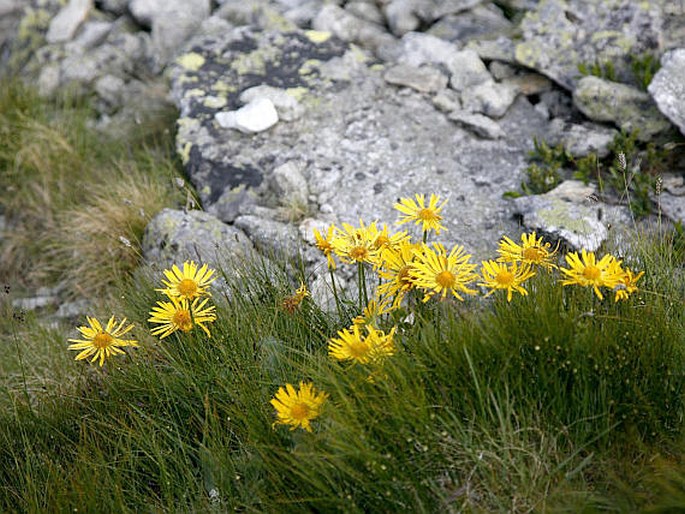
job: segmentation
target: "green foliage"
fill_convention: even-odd
[[[542,194],[555,188],[561,181],[560,169],[570,161],[571,157],[561,144],[551,148],[546,142],[534,138],[534,150],[530,152],[529,157],[533,161],[526,169],[527,181],[520,185],[525,194]]]
[[[592,64],[584,63],[578,63],[578,71],[584,76],[594,76],[611,81],[616,81],[616,74],[613,62],[611,61],[606,61],[602,64],[596,59]]]
[[[635,81],[639,88],[646,91],[654,76],[660,68],[660,62],[659,57],[651,53],[646,53],[639,55],[630,55],[629,57],[631,70]]]

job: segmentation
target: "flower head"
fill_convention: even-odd
[[[287,297],[281,302],[282,307],[287,313],[292,314],[298,309],[304,298],[310,296],[310,294],[305,284],[303,282],[293,295]]]
[[[166,287],[162,289],[155,289],[171,297],[175,297],[184,298],[190,300],[206,295],[211,296],[208,285],[216,279],[212,275],[216,272],[205,264],[198,269],[197,264],[192,261],[187,261],[183,263],[181,270],[175,263],[170,270],[163,270],[167,280],[161,280]]]
[[[378,231],[374,223],[367,227],[361,219],[359,227],[355,227],[346,223],[342,223],[343,229],[338,231],[337,236],[333,239],[332,244],[335,252],[345,263],[375,263],[378,254],[378,250],[375,246],[376,235]]]
[[[465,253],[463,247],[455,245],[448,255],[443,245],[434,243],[432,248],[424,244],[420,252],[415,252],[417,259],[410,271],[410,275],[415,286],[426,291],[423,301],[427,301],[434,295],[439,295],[444,299],[448,293],[463,301],[462,293],[473,295],[478,293],[467,285],[475,280],[477,276],[474,272],[476,265],[469,262],[471,256]]]
[[[122,337],[132,329],[133,325],[124,326],[127,320],[124,317],[117,326],[114,315],[109,320],[104,328],[96,318],[92,317],[86,317],[89,326],[83,326],[76,328],[85,339],[69,339],[68,341],[74,343],[68,346],[68,350],[82,350],[75,358],[75,360],[80,360],[92,357],[90,362],[94,362],[99,359],[99,365],[103,366],[105,359],[116,354],[123,354],[122,347],[131,346],[135,347],[138,346],[137,341],[121,339]]]
[[[535,230],[529,234],[522,234],[521,239],[522,245],[516,243],[506,236],[503,236],[499,244],[498,252],[500,255],[497,262],[519,262],[525,264],[539,266],[549,270],[557,267],[551,262],[558,248],[551,250],[551,244],[543,241],[542,237],[537,238]]]
[[[211,306],[205,307],[208,301],[207,297],[201,301],[198,297],[190,303],[186,298],[169,297],[169,301],[158,301],[156,306],[152,309],[148,322],[161,324],[161,326],[156,327],[151,330],[152,335],[160,335],[160,340],[179,330],[185,332],[191,331],[195,326],[199,326],[210,338],[211,334],[205,324],[216,320],[215,310],[215,306]]]
[[[529,293],[520,285],[526,280],[535,275],[529,265],[525,264],[521,266],[516,262],[510,263],[499,263],[491,260],[482,262],[482,272],[483,281],[479,284],[491,289],[485,296],[488,296],[498,290],[507,290],[507,301],[511,302],[514,290],[524,296]]]
[[[367,333],[366,335],[361,334],[361,324],[354,324],[348,329],[344,329],[338,332],[338,338],[330,338],[328,346],[329,354],[336,359],[341,361],[350,360],[361,364],[376,363],[383,359],[395,354],[394,335],[397,327],[393,327],[387,335],[381,330],[374,328],[371,324],[364,325]]]
[[[610,254],[605,255],[600,261],[596,261],[595,252],[587,252],[583,249],[580,258],[577,252],[570,252],[564,257],[571,269],[560,268],[560,270],[567,278],[562,281],[562,285],[579,285],[585,287],[592,287],[598,298],[602,300],[603,296],[599,288],[604,287],[612,289],[618,285],[621,279],[620,266],[620,261],[618,261]]]
[[[400,198],[399,203],[394,204],[394,208],[404,215],[398,220],[397,224],[402,224],[413,221],[416,225],[421,224],[424,233],[434,230],[438,236],[440,231],[447,229],[440,223],[443,218],[440,213],[442,209],[447,202],[447,199],[440,204],[440,197],[432,193],[428,204],[426,207],[424,194],[415,194],[416,201],[410,198]]]
[[[615,292],[615,302],[622,300],[627,300],[630,295],[638,290],[637,283],[640,278],[644,275],[644,271],[641,271],[635,275],[628,267],[624,270],[620,269],[614,271],[621,276],[618,283],[614,288]]]
[[[321,414],[322,407],[328,396],[326,393],[316,391],[311,383],[300,382],[297,392],[291,384],[287,383],[284,388],[280,387],[277,394],[269,401],[276,410],[277,419],[274,425],[279,424],[290,425],[290,431],[300,427],[307,431],[312,432],[310,422]]]
[[[415,252],[421,248],[420,245],[410,243],[405,241],[394,248],[390,248],[383,252],[378,273],[380,277],[387,280],[379,286],[377,290],[378,295],[383,298],[393,298],[393,308],[399,306],[403,298],[410,290],[414,288],[414,283],[412,279],[411,272],[414,266],[415,256]]]
[[[331,271],[336,269],[336,263],[333,255],[334,249],[332,242],[336,236],[337,229],[334,225],[329,225],[325,238],[317,229],[313,230],[315,241],[315,246],[327,257],[328,267]]]

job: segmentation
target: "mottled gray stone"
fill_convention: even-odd
[[[253,215],[244,215],[238,217],[235,221],[234,226],[244,231],[260,252],[270,258],[279,261],[284,257],[294,262],[297,258],[302,248],[302,245],[298,230],[294,225],[270,219],[268,217]]]
[[[169,209],[164,209],[152,219],[146,228],[142,244],[143,256],[148,263],[163,267],[189,260],[193,260],[208,264],[210,267],[219,268],[223,267],[233,259],[245,260],[254,257],[253,245],[241,230],[223,223],[213,216],[205,212],[194,210],[187,212]]]
[[[659,49],[662,43],[663,7],[673,0],[655,0],[648,2],[637,2],[633,0],[541,0],[534,10],[527,12],[521,24],[523,39],[516,47],[516,58],[519,63],[539,71],[569,90],[573,90],[582,76],[578,69],[579,64],[591,65],[597,62],[601,64],[612,62],[619,81],[626,82],[632,80],[628,55],[639,55]]]
[[[662,179],[662,186],[660,196],[653,195],[652,199],[657,207],[658,211],[674,222],[685,224],[685,175],[665,174]]]
[[[460,124],[477,135],[487,139],[497,139],[505,137],[505,133],[497,122],[486,116],[480,114],[476,114],[460,111],[454,111],[449,116],[450,119]]]
[[[47,33],[45,37],[47,42],[52,44],[65,42],[71,40],[81,24],[84,22],[93,7],[93,0],[69,0],[69,3],[61,9],[57,15],[52,19]]]
[[[615,129],[587,122],[582,124],[577,124],[557,118],[550,123],[550,130],[547,138],[547,142],[552,145],[562,144],[573,157],[581,158],[586,156],[593,151],[601,158],[606,157],[609,153],[609,149],[611,144],[618,133]]]
[[[383,11],[389,27],[393,34],[400,36],[418,29],[421,22],[421,16],[418,14],[422,11],[427,11],[429,7],[429,0],[392,0],[383,6]]]
[[[660,111],[680,129],[681,133],[685,135],[685,49],[678,49],[665,53],[661,59],[661,67],[654,77],[649,85],[648,90]]]
[[[515,42],[510,38],[505,36],[501,36],[493,40],[474,40],[467,43],[465,49],[474,50],[481,59],[491,61],[495,60],[508,63],[516,63],[515,50]]]
[[[608,225],[617,225],[629,223],[630,217],[627,207],[606,205],[595,201],[597,191],[593,185],[584,185],[581,181],[569,180],[563,182],[553,190],[545,194],[520,197],[514,200],[515,208],[518,214],[522,216],[523,223],[528,229],[543,233],[555,239],[562,241],[572,250],[596,251],[608,237]]]
[[[465,12],[445,16],[440,19],[429,28],[427,33],[449,41],[457,41],[465,43],[477,39],[493,39],[512,30],[513,25],[494,4],[477,6]]]
[[[448,230],[440,238],[448,245],[460,242],[480,258],[490,254],[501,234],[517,231],[510,204],[501,194],[518,186],[534,136],[539,138],[547,128],[529,102],[516,100],[499,121],[504,136],[497,140],[486,140],[453,122],[433,106],[427,95],[389,86],[383,78],[384,68],[359,62],[347,68],[347,80],[335,80],[321,72],[335,60],[340,67],[344,56],[361,55],[334,38],[322,39],[321,33],[274,33],[241,30],[191,45],[193,52],[201,56],[192,67],[177,65],[170,72],[173,93],[181,113],[176,146],[206,210],[212,211],[226,192],[244,185],[243,195],[253,197],[255,204],[240,209],[234,223],[259,240],[262,247],[277,245],[291,223],[286,223],[275,184],[274,171],[291,160],[303,163],[301,174],[307,182],[309,215],[313,218],[358,224],[361,216],[367,223],[377,219],[391,225],[398,217],[392,206],[396,198],[434,192],[449,200],[444,212]],[[218,131],[213,123],[214,110],[208,109],[201,93],[224,89],[228,108],[233,107],[244,90],[262,84],[294,91],[305,112],[294,124],[279,123],[268,132],[248,135]],[[488,187],[476,184],[472,177],[488,177]],[[317,273],[326,273],[326,266],[316,263]],[[297,229],[292,237],[301,241]],[[264,208],[279,214],[264,214]]]
[[[633,87],[624,84],[608,81],[592,75],[581,79],[574,90],[573,97],[575,106],[589,118],[596,121],[614,123],[619,127],[629,132],[638,129],[638,138],[643,141],[647,141],[657,134],[668,130],[671,126],[669,122],[659,111],[649,95]]]
[[[503,83],[497,83],[490,80],[483,83],[472,86],[466,89],[462,92],[462,106],[467,111],[475,113],[481,113],[492,118],[499,118],[503,116],[515,100],[517,92],[516,88],[511,85]]]
[[[287,18],[276,8],[278,4],[265,0],[252,0],[248,2],[241,2],[233,1],[224,3],[220,8],[214,11],[213,15],[222,18],[236,26],[251,26],[260,28],[264,30],[292,30],[296,29],[295,23]]]
[[[450,87],[461,92],[470,87],[493,80],[491,76],[483,62],[473,50],[464,50],[453,53],[448,63],[449,68],[452,73],[450,80]]]
[[[493,61],[489,64],[488,69],[493,78],[499,81],[505,79],[510,78],[515,76],[517,72],[517,67],[513,66],[509,64],[497,61]]]
[[[444,89],[432,97],[432,103],[440,111],[447,113],[461,109],[461,98],[459,93],[450,89]]]
[[[120,16],[124,14],[128,8],[129,0],[100,0],[100,10],[114,14]]]
[[[307,206],[309,193],[308,185],[303,173],[305,165],[300,161],[289,161],[273,169],[272,182],[272,188],[277,196],[280,203],[286,207],[298,207],[303,208]]]
[[[398,64],[388,69],[384,75],[384,79],[391,84],[409,87],[420,92],[427,93],[433,93],[442,90],[447,86],[448,78],[439,70],[430,66],[416,67],[403,64]]]
[[[384,15],[375,3],[363,1],[354,1],[346,3],[344,9],[356,17],[380,25],[384,25],[385,21]]]
[[[122,105],[124,90],[125,86],[125,82],[122,78],[108,74],[101,77],[95,82],[94,89],[97,95],[111,108],[117,108]]]
[[[539,95],[553,89],[553,83],[545,76],[535,73],[521,73],[502,80],[502,83],[510,85],[518,92],[526,96],[535,95]]]
[[[113,26],[112,22],[94,21],[84,23],[79,35],[72,41],[68,42],[65,46],[66,51],[70,53],[82,53],[91,49],[102,43],[107,37]]]
[[[415,32],[410,32],[403,36],[401,40],[401,45],[397,60],[402,63],[417,67],[426,64],[441,64],[449,68],[454,58],[455,53],[459,52],[459,47],[452,43],[428,34]]]

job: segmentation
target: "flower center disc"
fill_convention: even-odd
[[[93,339],[93,345],[98,348],[101,349],[107,348],[111,343],[113,339],[107,332],[101,331],[96,334]]]
[[[403,286],[412,286],[411,277],[409,273],[410,269],[410,266],[404,266],[397,272],[397,282]]]
[[[355,246],[349,251],[349,255],[353,260],[358,261],[362,261],[367,259],[368,255],[368,251],[365,247],[361,246]]]
[[[523,259],[529,261],[538,263],[544,260],[546,253],[543,249],[536,247],[523,248],[522,255]]]
[[[428,221],[440,220],[442,218],[432,209],[428,208],[424,208],[419,211],[417,215],[419,219],[423,220]]]
[[[600,278],[601,274],[601,272],[597,267],[593,266],[589,266],[584,269],[584,270],[582,274],[584,278],[594,281]]]
[[[352,357],[358,359],[366,356],[370,349],[368,344],[364,341],[353,341],[349,346],[349,352]]]
[[[178,291],[181,295],[186,297],[190,297],[194,296],[197,292],[198,288],[197,289],[197,284],[194,280],[186,278],[180,281],[177,287]]]
[[[294,404],[291,408],[291,417],[297,420],[302,420],[307,418],[310,412],[310,407],[306,404],[301,402]]]
[[[190,313],[188,310],[179,310],[175,312],[172,318],[172,322],[182,330],[182,331],[187,332],[191,330],[193,325]]]
[[[514,280],[514,274],[508,271],[501,271],[495,276],[495,281],[501,285],[508,286],[512,284]]]
[[[438,285],[444,288],[450,288],[454,285],[455,279],[454,274],[447,270],[444,270],[437,275],[435,279]]]

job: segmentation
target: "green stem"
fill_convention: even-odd
[[[333,268],[329,267],[329,272],[334,296],[337,310],[340,321],[343,319],[343,314],[338,293],[336,284],[334,276],[334,272]]]

